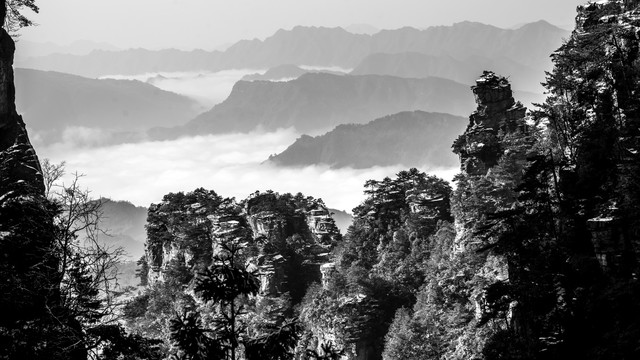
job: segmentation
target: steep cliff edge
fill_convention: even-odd
[[[4,29],[0,30],[0,273],[3,280],[0,284],[0,306],[3,314],[0,318],[0,355],[9,358],[58,359],[64,357],[70,359],[86,359],[86,351],[77,340],[82,330],[78,321],[70,316],[61,303],[59,261],[55,234],[59,231],[53,220],[58,208],[46,199],[42,171],[35,151],[31,145],[22,117],[17,114],[15,104],[15,91],[12,65],[15,48],[14,42]]]
[[[519,266],[503,249],[495,232],[486,233],[493,215],[512,209],[517,203],[516,187],[522,182],[526,159],[530,154],[533,140],[526,122],[526,109],[514,99],[507,79],[486,71],[472,88],[477,104],[477,110],[471,114],[466,131],[454,142],[454,152],[460,156],[461,172],[457,177],[457,188],[453,192],[446,182],[413,169],[399,173],[396,178],[369,181],[365,184],[367,199],[354,210],[354,219],[343,244],[334,255],[333,263],[322,267],[323,287],[311,288],[306,295],[301,311],[301,318],[306,326],[305,344],[312,347],[331,341],[346,349],[346,359],[415,359],[432,358],[483,359],[487,349],[493,349],[496,339],[513,326],[526,328],[528,323],[520,321],[521,312],[518,301],[500,291],[512,287],[511,280],[520,281]]]
[[[139,275],[148,286],[145,294],[137,298],[143,305],[139,313],[129,316],[130,326],[140,332],[166,338],[169,328],[158,329],[155,324],[174,315],[176,310],[180,311],[197,307],[193,295],[193,288],[202,272],[213,264],[217,255],[224,253],[229,243],[239,247],[238,259],[256,278],[259,287],[256,296],[248,299],[242,321],[251,324],[251,333],[254,334],[267,326],[282,324],[285,319],[294,315],[294,307],[299,304],[308,286],[312,283],[321,281],[321,266],[329,261],[328,254],[342,239],[328,209],[321,200],[299,194],[295,195],[270,192],[256,192],[241,202],[221,197],[213,191],[198,189],[188,193],[171,193],[164,196],[163,201],[149,207],[145,256],[140,263],[142,267]],[[151,304],[160,302],[167,296],[173,297],[175,304],[156,307]],[[214,310],[202,307],[205,316],[214,316]]]
[[[526,120],[526,108],[513,98],[511,88],[507,79],[486,70],[472,88],[477,104],[477,110],[470,115],[468,128],[453,144],[453,151],[460,156],[461,173],[457,177],[458,185],[454,193],[452,204],[456,232],[450,255],[452,261],[458,263],[466,283],[458,290],[467,295],[466,312],[473,310],[473,319],[458,338],[457,343],[450,351],[453,356],[461,358],[474,358],[482,356],[489,340],[502,329],[509,328],[516,302],[511,302],[506,298],[500,298],[507,303],[497,305],[489,290],[499,285],[508,287],[512,276],[512,264],[504,254],[493,249],[497,239],[485,231],[485,222],[495,214],[513,209],[517,202],[516,188],[520,185],[526,158],[533,143],[529,135]],[[505,314],[506,319],[495,319],[496,307],[500,307],[499,311]]]
[[[44,195],[44,185],[39,162],[35,152],[29,140],[24,122],[21,116],[17,114],[15,103],[15,90],[13,70],[13,57],[15,50],[15,43],[3,29],[0,35],[0,130],[2,135],[0,139],[0,153],[3,169],[2,175],[12,179],[16,182],[22,181],[34,188],[34,193]]]
[[[504,137],[518,130],[526,128],[524,120],[526,109],[521,103],[514,100],[510,85],[505,78],[496,76],[493,72],[485,71],[482,77],[478,79],[472,88],[477,104],[477,109],[470,117],[470,122],[465,132],[453,143],[453,151],[460,156],[461,170],[468,175],[485,175],[490,168],[496,165],[502,154],[503,149],[502,142]]]

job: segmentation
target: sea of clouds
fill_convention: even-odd
[[[243,199],[255,191],[297,192],[323,199],[329,207],[349,211],[364,199],[363,186],[366,180],[391,177],[407,167],[400,166],[363,169],[333,169],[327,166],[310,166],[302,168],[283,168],[263,163],[269,156],[283,151],[301,135],[290,129],[283,129],[275,132],[264,133],[209,135],[166,141],[142,141],[120,144],[98,142],[88,147],[86,137],[100,139],[101,133],[82,131],[84,143],[71,136],[61,143],[37,148],[39,156],[55,163],[65,161],[68,174],[66,181],[70,181],[70,175],[75,172],[85,174],[80,183],[92,192],[94,197],[107,197],[116,200],[126,200],[143,207],[161,201],[162,197],[169,192],[190,191],[200,187],[216,191],[221,196]],[[232,70],[215,73],[184,73],[146,74],[116,77],[146,81],[166,90],[175,92],[197,99],[207,109],[226,98],[237,80],[248,73],[253,73],[257,70]],[[426,166],[420,170],[451,180],[458,169],[430,169]]]
[[[39,155],[56,163],[65,161],[69,173],[65,181],[70,181],[72,173],[77,172],[85,175],[81,180],[82,186],[90,189],[94,197],[107,197],[117,200],[126,200],[143,207],[160,201],[168,192],[191,191],[199,187],[213,190],[222,196],[243,199],[255,191],[273,190],[282,193],[286,192],[303,194],[321,198],[332,208],[349,211],[363,200],[364,182],[369,179],[382,179],[387,176],[392,176],[405,168],[401,166],[364,169],[332,169],[327,166],[310,166],[302,168],[282,168],[262,163],[271,155],[282,151],[299,136],[291,130],[282,130],[277,132],[267,133],[211,135],[167,141],[147,142],[79,149],[64,143],[38,149]],[[450,180],[458,169],[434,169],[428,172]]]

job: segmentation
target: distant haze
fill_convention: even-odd
[[[204,0],[51,0],[37,2],[41,12],[30,16],[39,26],[21,30],[22,40],[68,45],[78,40],[89,40],[111,44],[119,48],[169,48],[190,49],[199,48],[210,50],[241,39],[263,38],[272,34],[279,28],[290,29],[296,25],[342,27],[346,28],[355,24],[361,29],[364,25],[381,29],[392,29],[407,26],[422,28],[435,25],[448,25],[465,20],[476,21],[505,28],[542,19],[556,25],[565,26],[573,23],[576,6],[586,2],[582,0],[462,0],[440,1],[410,0],[303,0],[248,0],[226,1]]]

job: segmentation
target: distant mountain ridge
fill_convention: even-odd
[[[431,55],[415,52],[403,52],[401,53],[376,53],[365,57],[361,63],[349,73],[353,75],[363,75],[370,74],[387,75],[412,78],[422,78],[432,76],[444,77],[461,83],[470,84],[485,70],[494,69],[504,75],[511,77],[514,88],[533,92],[542,92],[540,84],[544,79],[544,71],[550,70],[551,63],[533,67],[527,66],[516,62],[507,57],[494,55],[493,57],[472,56],[462,59],[457,59],[448,55]]]
[[[246,81],[263,80],[269,81],[285,79],[293,79],[298,77],[308,72],[308,71],[299,67],[295,65],[289,64],[284,64],[269,69],[263,73],[258,73],[250,74],[243,76],[242,80]]]
[[[469,22],[458,23],[451,26],[436,26],[421,30],[409,27],[393,30],[383,30],[373,35],[353,34],[341,28],[309,27],[296,26],[291,30],[280,30],[264,40],[241,40],[224,51],[183,51],[172,49],[156,51],[133,49],[121,51],[95,51],[85,56],[63,55],[57,54],[25,60],[18,66],[47,70],[52,70],[91,77],[118,74],[133,74],[162,71],[189,71],[206,70],[213,71],[235,68],[268,68],[284,64],[327,66],[356,67],[366,56],[376,53],[390,53],[417,52],[436,56],[447,55],[462,59],[471,56],[491,57],[499,54],[528,67],[548,60],[548,54],[556,49],[568,32],[543,21],[539,21],[514,29],[501,29],[493,26]]]
[[[29,127],[33,137],[44,143],[50,143],[62,140],[65,130],[69,128],[93,129],[97,131],[107,130],[115,135],[110,141],[122,141],[131,136],[135,136],[132,132],[141,131],[154,126],[173,126],[184,123],[197,114],[194,101],[186,97],[159,89],[143,82],[127,80],[98,80],[60,73],[18,68],[15,72],[16,94],[16,106],[23,115],[29,118]]]
[[[101,199],[103,215],[100,220],[100,228],[106,232],[107,236],[100,236],[100,239],[110,246],[122,247],[130,258],[136,260],[144,254],[144,243],[146,239],[146,231],[145,227],[147,220],[147,208],[134,205],[127,201],[118,201],[107,199]]]
[[[308,73],[326,73],[338,75],[345,75],[345,73],[336,71],[324,70],[308,70],[292,64],[285,64],[270,68],[265,73],[257,73],[245,75],[241,80],[250,81],[260,80],[273,81],[291,80],[297,78],[302,75]]]
[[[88,54],[92,51],[96,50],[119,51],[119,48],[108,43],[100,42],[96,42],[88,40],[78,40],[66,45],[62,45],[49,42],[35,42],[21,39],[20,44],[16,49],[16,57],[15,61],[19,62],[31,57],[47,56],[48,55],[57,53],[61,54],[82,55]]]
[[[409,167],[450,167],[458,165],[458,158],[450,151],[450,145],[468,124],[468,119],[448,114],[415,111],[411,112],[402,112],[377,119],[365,124],[344,124],[323,135],[314,137],[303,135],[281,153],[270,157],[267,162],[280,166],[328,165],[333,168],[367,168],[377,166],[403,165]]]
[[[445,79],[433,77],[422,79],[413,79],[376,75],[344,76],[321,73],[307,73],[294,80],[285,82],[253,81],[253,82],[241,81],[237,82],[228,98],[208,111],[198,116],[182,127],[169,129],[154,129],[151,133],[152,138],[163,139],[186,135],[192,135],[214,133],[249,132],[255,130],[271,131],[284,128],[293,128],[300,132],[311,133],[330,130],[338,125],[348,123],[363,123],[382,116],[408,110],[421,110],[451,113],[462,116],[473,110],[474,100],[468,93],[468,86]]]
[[[351,33],[358,34],[363,34],[372,35],[380,31],[381,29],[369,24],[352,24],[350,25],[342,28]]]

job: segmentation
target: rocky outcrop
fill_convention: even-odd
[[[496,165],[502,153],[501,140],[507,134],[526,129],[526,125],[524,120],[526,109],[521,103],[514,100],[510,84],[504,77],[500,77],[489,71],[485,71],[472,88],[477,104],[477,109],[470,117],[470,122],[465,132],[453,143],[453,151],[460,156],[461,170],[468,175],[484,175],[492,166]]]
[[[44,184],[38,158],[29,140],[24,122],[21,116],[17,114],[15,104],[15,91],[13,71],[13,58],[15,47],[13,40],[3,29],[0,35],[0,162],[2,166],[2,176],[9,178],[16,182],[21,181],[27,183],[34,188],[35,193],[44,194]]]
[[[330,212],[328,208],[323,204],[317,202],[311,209],[307,210],[306,215],[307,224],[312,233],[321,243],[325,243],[331,240],[335,241],[339,232]]]
[[[261,286],[261,296],[279,296],[288,292],[295,302],[299,301],[310,283],[321,281],[321,266],[329,261],[328,254],[341,237],[328,209],[322,201],[310,199],[292,199],[287,196],[268,192],[254,194],[245,201],[245,213],[253,232],[254,241],[258,242],[259,255],[256,259]]]
[[[177,266],[188,269],[194,273],[207,267],[212,260],[215,249],[215,240],[221,237],[235,224],[229,221],[239,214],[240,210],[237,205],[227,202],[214,192],[203,189],[197,189],[190,193],[172,193],[165,195],[162,202],[149,206],[147,221],[147,240],[145,244],[145,260],[148,266],[147,280],[149,284],[166,280],[166,275],[170,268]],[[240,223],[236,225],[248,230],[246,223]]]
[[[526,156],[526,146],[517,147],[513,145],[527,134],[526,109],[521,103],[514,100],[510,85],[506,78],[498,76],[493,72],[485,71],[472,88],[477,104],[477,110],[470,115],[470,120],[466,130],[453,144],[453,151],[460,156],[461,175],[453,205],[456,232],[450,256],[455,262],[464,259],[474,259],[472,264],[467,265],[467,286],[465,291],[469,296],[468,300],[472,307],[473,320],[458,340],[454,355],[469,358],[482,355],[477,351],[485,346],[484,342],[508,324],[496,324],[486,326],[496,308],[495,297],[490,294],[490,289],[507,288],[511,277],[509,262],[504,255],[485,250],[491,247],[492,237],[484,237],[478,227],[488,215],[502,211],[512,206],[516,198],[511,193],[518,175],[505,179],[501,178],[500,171],[494,175],[494,168],[502,164],[505,154],[509,154],[509,161],[522,169]],[[511,319],[517,304],[508,302],[507,317]]]
[[[179,193],[166,195],[161,203],[151,205],[149,209],[145,258],[148,265],[147,280],[149,284],[165,280],[177,265],[194,274],[200,269],[206,268],[221,250],[224,243],[234,241],[247,250],[247,266],[255,270],[260,282],[259,296],[278,297],[288,292],[295,301],[300,299],[310,282],[321,280],[320,266],[328,261],[328,253],[340,239],[340,234],[327,208],[321,201],[310,198],[295,198],[270,192],[253,194],[239,205],[232,199],[222,199],[215,192],[199,189],[187,194]]]
[[[578,7],[576,27],[566,46],[586,43],[591,47],[596,40],[602,45],[589,50],[588,56],[581,54],[590,67],[595,65],[607,70],[596,78],[588,80],[597,84],[597,93],[612,92],[619,118],[617,125],[609,125],[609,129],[615,129],[617,145],[608,145],[605,151],[616,153],[609,163],[617,165],[602,172],[607,173],[617,185],[619,194],[586,194],[590,197],[599,199],[597,207],[590,215],[586,225],[590,234],[593,251],[602,271],[610,275],[625,277],[636,277],[639,266],[640,252],[640,225],[635,209],[638,195],[635,185],[628,186],[636,181],[638,170],[638,154],[640,154],[640,135],[638,124],[640,124],[640,111],[638,105],[638,80],[637,63],[640,56],[639,46],[640,40],[640,0],[610,0],[589,3]],[[594,98],[580,104],[587,113],[590,121],[598,118],[603,111],[610,111],[601,109],[603,100]],[[594,161],[597,157],[588,153],[586,161]],[[584,82],[583,76],[576,76],[576,80]],[[585,174],[595,179],[596,174]],[[600,134],[601,138],[606,139],[607,134]]]

